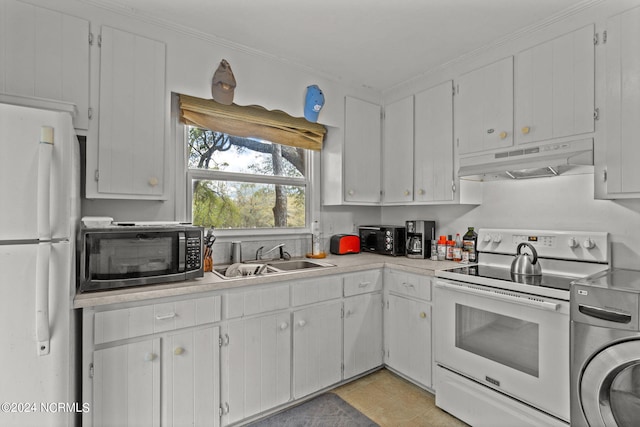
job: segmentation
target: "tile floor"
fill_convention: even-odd
[[[386,369],[382,369],[332,391],[337,394],[344,400],[367,416],[382,427],[428,426],[449,427],[467,426],[468,425],[435,406],[435,398],[433,394],[423,390]]]

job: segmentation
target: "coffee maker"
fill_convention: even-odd
[[[436,228],[435,221],[417,220],[406,221],[406,240],[406,256],[409,258],[431,258],[431,241],[436,239]]]

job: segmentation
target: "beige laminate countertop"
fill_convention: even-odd
[[[205,273],[204,277],[193,280],[109,291],[78,294],[74,300],[74,308],[85,308],[106,305],[148,300],[166,297],[179,296],[205,292],[227,290],[269,283],[278,283],[288,281],[368,270],[379,268],[388,267],[413,273],[431,275],[437,270],[457,267],[460,263],[448,261],[433,261],[426,259],[411,259],[404,257],[396,257],[366,253],[343,255],[330,255],[320,261],[335,265],[335,267],[295,271],[278,274],[274,274],[244,278],[223,279],[213,273]]]

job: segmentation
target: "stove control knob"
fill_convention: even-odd
[[[484,238],[484,242],[488,243],[491,242],[492,238],[488,233]]]
[[[570,237],[568,241],[568,246],[571,248],[575,248],[579,246],[579,244],[576,238],[574,237]]]
[[[502,240],[502,235],[498,234],[493,237],[494,244],[495,243],[500,243]]]
[[[591,249],[595,247],[595,243],[591,238],[587,238],[582,244],[584,248],[589,249]]]

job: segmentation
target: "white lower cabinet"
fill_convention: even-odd
[[[382,293],[369,293],[345,298],[344,303],[344,334],[343,355],[344,371],[343,378],[347,379],[382,365]]]
[[[94,426],[152,426],[219,425],[219,349],[218,344],[219,326],[200,329],[96,350],[93,354],[93,403],[91,407]]]
[[[432,307],[430,302],[431,288],[431,282],[430,277],[408,273],[397,272],[390,269],[385,276],[385,287],[389,293],[386,294],[384,335],[385,341],[385,362],[389,367],[416,382],[428,388],[432,388],[432,347],[431,343],[432,331]]]
[[[342,375],[341,369],[342,365],[342,299],[326,303],[320,304],[299,309],[293,312],[293,395],[294,399],[308,395],[330,385],[340,382]]]
[[[214,323],[220,321],[221,296],[214,296],[169,301],[155,304],[132,305],[128,307],[85,309],[83,313],[83,368],[82,401],[90,404],[90,411],[82,414],[82,425],[90,427],[115,426],[174,426],[199,425],[220,426],[220,326]]]
[[[161,343],[160,337],[148,340],[101,349],[94,352],[93,367],[93,401],[91,407],[93,426],[160,426],[160,393]]]
[[[287,402],[291,399],[291,342],[290,311],[251,318],[232,320],[227,323],[227,332],[224,338],[225,343],[222,348],[223,368],[223,392],[224,398],[222,423],[226,425],[239,421]]]

